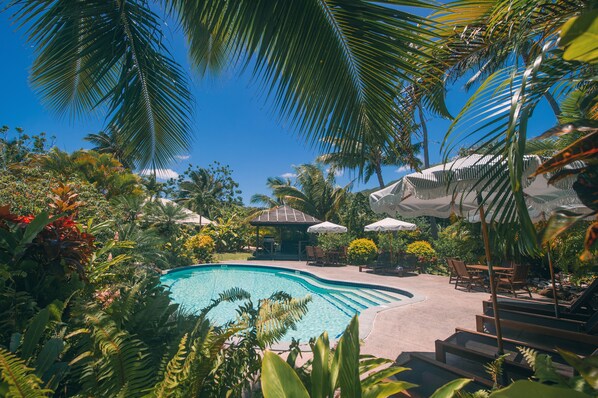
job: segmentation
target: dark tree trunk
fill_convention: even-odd
[[[382,174],[381,166],[378,162],[375,167],[375,171],[378,181],[380,187],[382,190],[385,186],[385,185]]]

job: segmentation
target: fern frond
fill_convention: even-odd
[[[258,315],[255,324],[258,343],[264,348],[281,339],[289,329],[294,328],[297,322],[300,321],[308,310],[308,305],[311,300],[311,295],[300,299],[284,297],[279,300],[272,300],[270,299],[260,300]]]
[[[503,354],[493,361],[484,365],[485,370],[490,376],[493,382],[495,388],[500,386],[500,381],[502,377],[503,371],[503,364],[508,354]]]
[[[152,393],[152,396],[158,398],[164,398],[173,396],[176,390],[179,385],[181,376],[185,374],[185,359],[187,355],[187,344],[188,334],[185,334],[180,341],[177,353],[174,356],[169,362],[165,370],[163,380],[156,385]]]
[[[47,397],[54,392],[51,390],[42,388],[40,379],[33,373],[34,369],[27,367],[25,361],[1,347],[0,348],[0,378],[8,387],[5,397],[15,397],[30,398]]]
[[[537,351],[533,349],[528,347],[520,346],[521,347],[517,347],[518,351],[522,354],[525,360],[529,366],[530,367],[535,370],[536,366],[536,361]]]

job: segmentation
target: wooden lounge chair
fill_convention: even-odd
[[[525,302],[531,304],[529,307],[521,304],[522,299],[517,299],[517,301],[514,306],[510,301],[505,301],[503,297],[498,297],[498,303],[499,309],[502,310],[516,311],[533,315],[541,315],[555,317],[554,305],[553,302],[529,300],[528,298]],[[581,321],[587,321],[594,313],[570,313],[562,310],[563,307],[559,305],[559,319],[567,319]],[[486,310],[493,308],[491,300],[486,300],[482,302],[483,312],[486,313]],[[514,301],[515,299],[509,299]]]
[[[390,259],[390,253],[385,251],[379,253],[377,258],[375,262],[371,264],[367,265],[359,266],[359,271],[362,272],[362,269],[369,269],[376,273],[383,273],[387,270],[391,268]]]
[[[307,257],[307,262],[308,264],[313,263],[317,260],[316,259],[314,248],[313,246],[305,246]]]
[[[484,278],[478,273],[475,273],[468,270],[464,262],[460,260],[453,259],[452,263],[454,265],[457,276],[455,283],[455,290],[460,285],[464,285],[469,292],[473,286],[481,286],[486,291],[486,286],[484,282]]]
[[[506,287],[512,293],[514,297],[517,297],[517,290],[520,289],[526,290],[530,298],[533,298],[529,286],[528,279],[529,269],[529,265],[515,264],[511,272],[496,272],[496,277],[495,279],[497,290],[501,289],[501,287]]]
[[[598,277],[583,291],[584,292],[569,304],[559,303],[559,315],[564,318],[584,320],[590,317],[597,309],[592,307],[594,298],[598,295]],[[502,298],[498,298],[500,308],[515,310],[523,312],[537,313],[543,315],[554,315],[554,305],[552,301],[541,301],[524,299]]]
[[[453,280],[457,281],[457,275],[453,261],[457,259],[451,258],[446,258],[446,260],[449,272],[449,284],[453,282]]]

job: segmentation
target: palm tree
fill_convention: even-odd
[[[337,187],[334,170],[329,170],[326,175],[321,166],[312,164],[306,164],[294,167],[297,175],[295,185],[281,184],[272,186],[273,195],[292,207],[303,212],[322,220],[330,220],[337,218],[337,212],[344,202],[351,185],[351,183],[344,187]]]
[[[178,191],[178,197],[177,202],[182,203],[190,209],[209,218],[214,218],[216,208],[221,204],[224,198],[225,185],[212,173],[208,169],[200,168],[186,172],[187,178],[179,182]]]
[[[284,198],[274,195],[270,196],[263,194],[255,194],[251,196],[250,203],[255,204],[262,205],[268,208],[271,208],[279,206],[284,205]],[[278,177],[268,177],[266,184],[268,188],[274,192],[276,187],[281,186],[292,186],[290,178]]]
[[[334,148],[340,148],[335,152],[328,153],[318,157],[317,161],[331,166],[335,169],[341,170],[343,169],[358,170],[358,178],[367,183],[374,174],[381,189],[385,187],[382,171],[382,166],[401,166],[408,165],[414,168],[418,168],[421,162],[414,156],[419,150],[420,144],[410,144],[410,133],[405,134],[395,135],[396,139],[391,143],[384,141],[360,143],[356,143],[347,145],[337,141],[333,145]],[[354,151],[346,151],[341,149],[344,148],[354,148]]]
[[[122,133],[114,128],[109,128],[107,132],[101,131],[96,134],[91,133],[84,137],[84,140],[89,142],[95,145],[92,150],[99,153],[107,153],[112,155],[116,159],[125,167],[131,170],[135,169],[136,157],[133,153],[129,152]]]
[[[166,0],[154,3],[143,0],[107,0],[39,2],[12,0],[8,6],[18,27],[25,30],[27,39],[34,49],[35,57],[31,71],[31,84],[47,106],[58,113],[79,116],[98,111],[107,116],[107,128],[122,131],[127,153],[139,153],[138,167],[164,167],[179,153],[187,149],[191,141],[190,129],[191,99],[186,74],[169,51],[163,34],[164,16],[158,13],[161,7],[182,27],[187,39],[193,68],[199,72],[237,66],[242,70],[250,65],[254,76],[273,97],[277,110],[310,142],[320,142],[323,137],[349,138],[352,143],[367,137],[386,138],[384,126],[398,123],[403,117],[394,104],[400,79],[410,80],[420,68],[415,55],[426,58],[421,49],[432,45],[424,34],[425,20],[402,10],[399,6],[433,7],[425,0],[384,1],[362,0],[331,2],[323,0],[307,1],[241,0],[237,1],[209,0],[204,1]]]

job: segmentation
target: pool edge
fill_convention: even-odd
[[[338,279],[329,279],[321,277],[311,272],[290,267],[259,264],[252,264],[228,262],[226,263],[213,263],[199,264],[163,270],[160,274],[165,275],[187,270],[205,267],[215,267],[224,265],[228,265],[245,268],[266,268],[287,271],[292,271],[300,274],[307,275],[319,281],[336,285],[349,285],[355,287],[360,287],[383,290],[399,294],[406,298],[388,304],[370,307],[359,313],[359,334],[360,340],[366,340],[372,332],[377,315],[382,312],[423,301],[427,298],[426,297],[394,287],[384,285],[350,281]],[[288,351],[290,342],[280,342],[268,348],[274,351]],[[300,344],[301,351],[310,351],[309,343],[305,342]],[[339,340],[335,338],[330,339],[331,344],[335,344]]]

